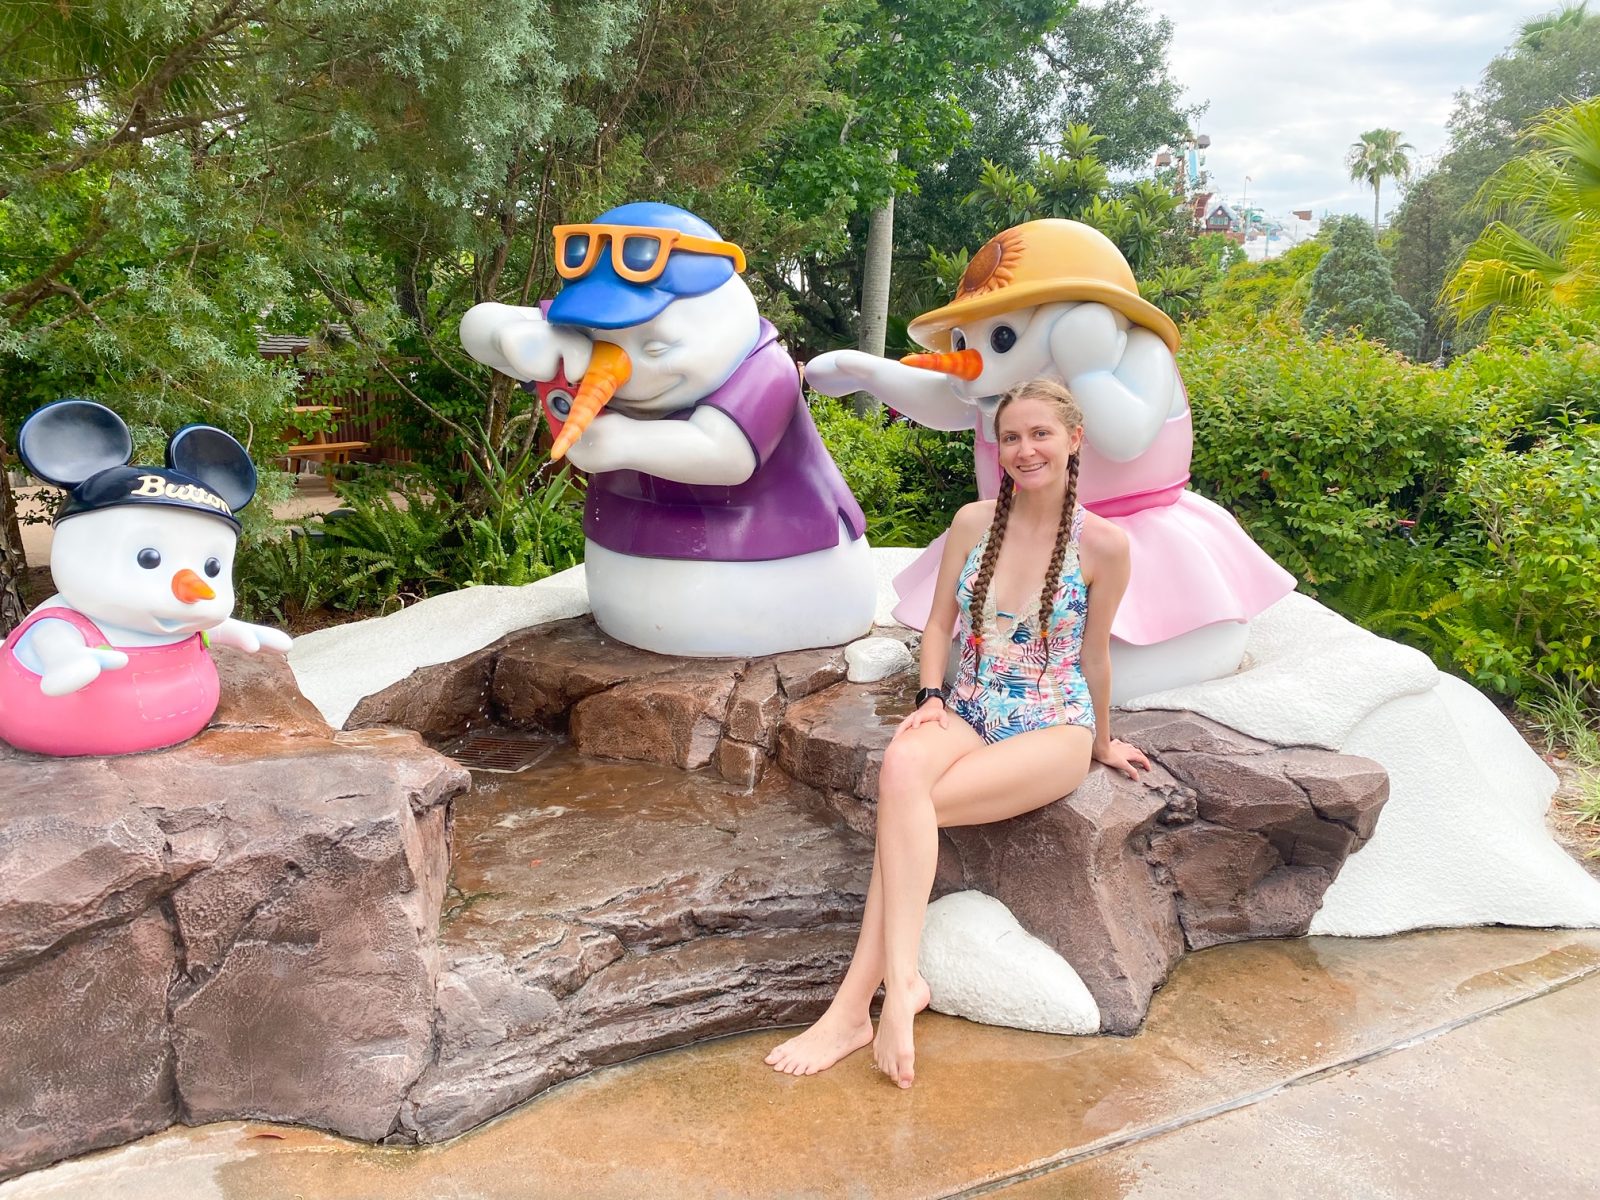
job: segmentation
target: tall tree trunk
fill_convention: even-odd
[[[0,637],[8,633],[26,616],[26,609],[19,592],[19,584],[27,565],[21,541],[15,502],[6,465],[5,442],[0,438]]]
[[[861,351],[882,357],[885,349],[892,257],[895,200],[892,192],[886,203],[870,214],[863,275],[858,347]],[[852,402],[859,416],[877,411],[880,402],[868,393],[859,391]]]
[[[1374,191],[1374,218],[1373,225],[1375,239],[1379,229],[1379,201],[1381,181],[1381,177],[1375,176],[1373,181]]]

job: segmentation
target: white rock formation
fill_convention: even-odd
[[[1392,790],[1370,842],[1346,862],[1311,925],[1312,934],[1375,936],[1422,928],[1497,924],[1574,927],[1600,927],[1600,884],[1551,839],[1543,819],[1557,783],[1553,774],[1488,700],[1466,683],[1437,671],[1423,654],[1371,634],[1306,597],[1293,593],[1255,620],[1243,669],[1230,677],[1140,697],[1129,708],[1191,710],[1265,741],[1319,746],[1373,759],[1388,769]]]
[[[1047,945],[1024,930],[1003,903],[983,893],[968,891],[945,896],[928,907],[919,956],[919,969],[930,986],[933,1010],[988,1024],[1060,1034],[1093,1034],[1100,1029],[1100,1016],[1096,1002],[1071,966]]]
[[[898,639],[880,636],[859,639],[846,647],[845,656],[848,667],[847,678],[850,682],[861,683],[876,682],[911,668],[914,660],[909,649]]]
[[[582,565],[528,585],[471,587],[437,596],[385,616],[319,630],[297,639],[288,660],[302,691],[335,729],[340,728],[361,699],[401,680],[420,667],[451,661],[478,650],[513,631],[589,612]]]

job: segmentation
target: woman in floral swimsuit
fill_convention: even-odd
[[[851,965],[828,1011],[813,1025],[766,1056],[776,1071],[813,1075],[872,1041],[877,1066],[901,1087],[911,1087],[914,1074],[913,1018],[930,999],[915,962],[937,859],[939,827],[994,822],[1042,807],[1077,789],[1094,760],[1133,778],[1150,764],[1139,749],[1110,737],[1110,628],[1130,574],[1126,534],[1075,503],[1083,417],[1067,389],[1052,381],[1024,383],[1003,398],[995,414],[1002,479],[998,499],[967,505],[955,517],[946,544],[933,605],[922,643],[921,688],[916,709],[903,720],[886,752],[879,780],[876,859],[861,930]],[[960,661],[948,704],[940,686],[959,625]],[[886,992],[876,1037],[868,1014],[880,982]]]

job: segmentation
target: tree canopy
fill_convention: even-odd
[[[1330,220],[1322,231],[1329,247],[1312,274],[1304,318],[1306,329],[1313,334],[1354,332],[1409,356],[1416,352],[1423,322],[1395,290],[1389,266],[1377,247],[1371,226],[1359,217],[1345,216]]]

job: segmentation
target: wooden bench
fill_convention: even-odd
[[[302,438],[301,442],[287,447],[283,456],[290,471],[298,474],[300,462],[321,461],[324,476],[330,475],[333,466],[348,463],[350,453],[369,449],[369,442],[356,440],[328,441],[324,432],[318,432],[308,435],[291,425],[285,432],[286,436]],[[344,411],[341,406],[321,405],[296,405],[290,410],[297,416],[308,414],[325,414],[336,415]]]
[[[330,474],[334,465],[347,463],[351,453],[369,449],[370,442],[364,441],[350,441],[328,442],[315,441],[287,447],[284,454],[291,471],[298,473],[298,464],[303,461],[321,460],[324,475]]]

